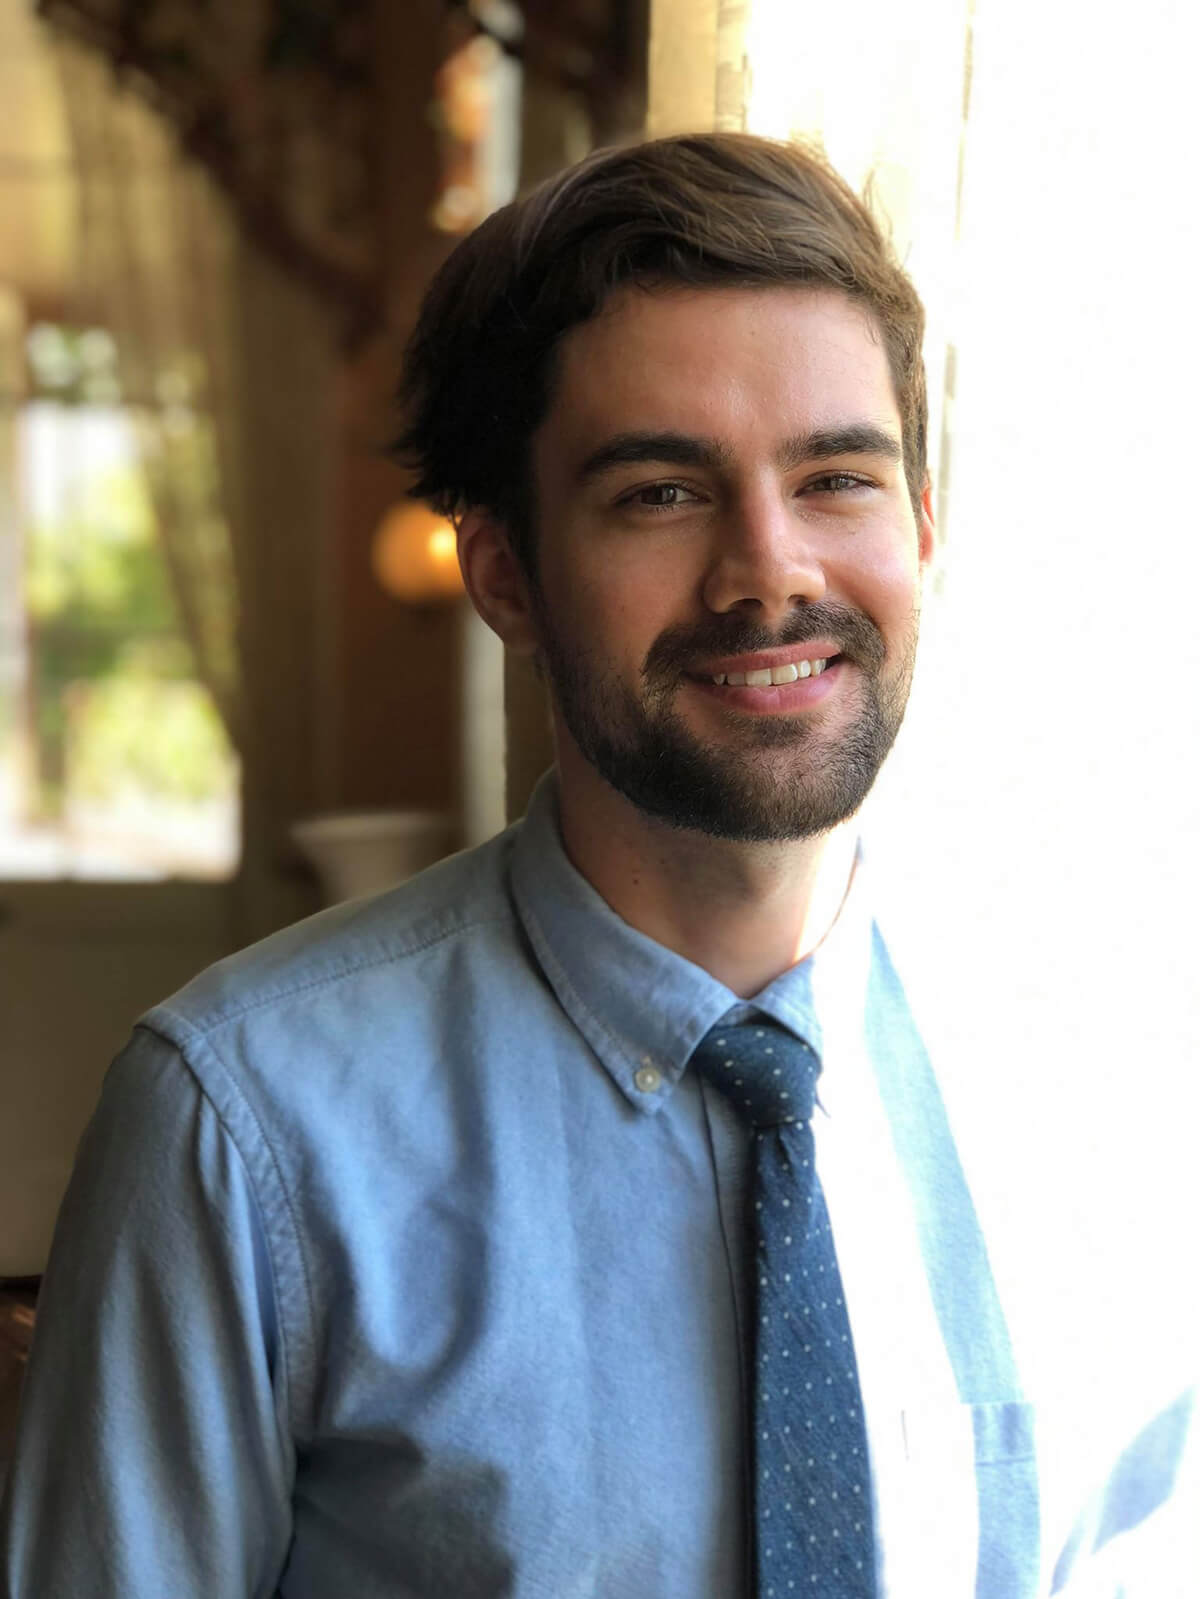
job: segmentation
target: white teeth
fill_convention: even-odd
[[[823,672],[828,664],[827,659],[809,660],[805,659],[795,663],[787,663],[781,666],[742,673],[729,673],[713,674],[712,681],[715,685],[742,686],[775,686],[787,684]]]

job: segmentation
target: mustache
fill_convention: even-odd
[[[693,670],[698,664],[717,656],[743,655],[830,637],[836,644],[839,653],[867,672],[878,672],[884,664],[887,650],[880,630],[863,612],[817,600],[797,611],[776,631],[739,613],[729,613],[695,625],[680,624],[665,630],[653,643],[643,663],[643,675],[651,680],[672,678]]]

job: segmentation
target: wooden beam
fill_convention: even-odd
[[[651,0],[647,116],[646,133],[651,138],[714,128],[716,114],[718,50],[718,27],[720,0]]]

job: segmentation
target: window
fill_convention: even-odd
[[[0,468],[10,512],[0,518],[0,875],[11,879],[66,877],[115,880],[228,877],[236,867],[239,849],[238,763],[213,697],[201,681],[174,595],[140,447],[138,409],[122,401],[113,341],[105,331],[39,324],[27,335],[27,397],[0,421]],[[181,404],[172,418],[173,454],[197,474],[210,470],[210,454],[200,422]]]

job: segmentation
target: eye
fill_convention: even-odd
[[[698,496],[680,483],[667,481],[642,486],[625,496],[621,504],[656,511],[666,511],[697,500]]]
[[[804,484],[804,492],[828,493],[839,494],[872,487],[870,480],[851,473],[840,471],[831,471],[809,480]]]

